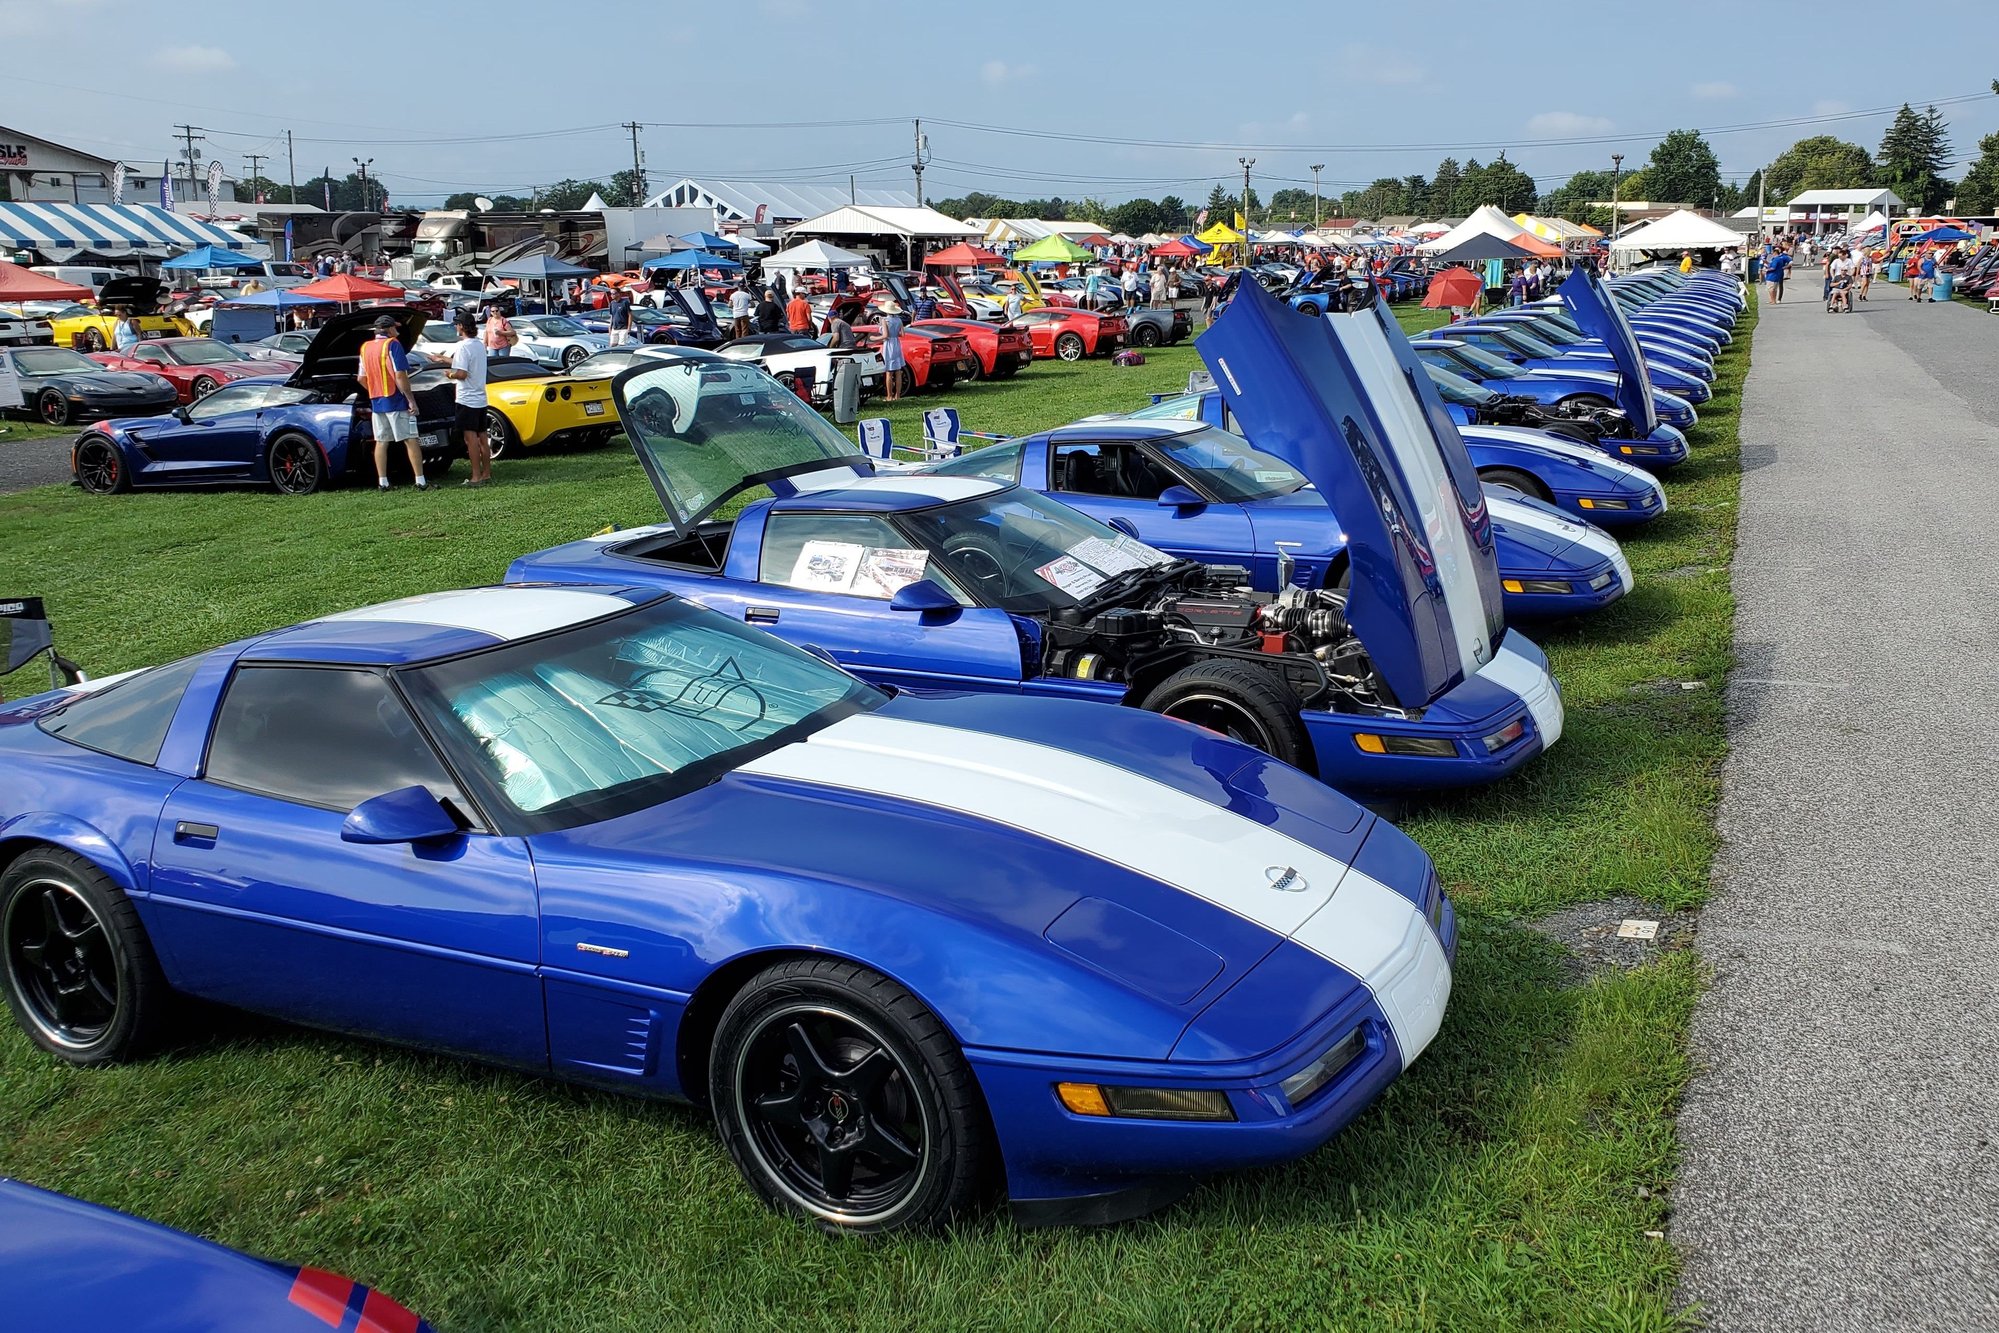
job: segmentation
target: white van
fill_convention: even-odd
[[[61,281],[89,288],[94,298],[105,284],[116,278],[127,275],[116,269],[102,266],[68,265],[33,266],[30,271]]]

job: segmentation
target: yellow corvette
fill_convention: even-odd
[[[606,440],[622,428],[609,391],[615,370],[580,374],[551,372],[525,357],[507,357],[489,361],[487,391],[489,444],[494,457],[508,456],[559,437]]]
[[[195,329],[181,317],[156,313],[161,284],[156,279],[123,275],[103,284],[95,307],[72,305],[47,316],[57,346],[78,347],[90,353],[114,347],[118,311],[126,307],[134,312],[142,338],[193,336]]]

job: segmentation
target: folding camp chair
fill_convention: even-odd
[[[51,688],[80,683],[87,679],[85,673],[72,662],[58,654],[53,647],[52,633],[41,598],[0,599],[0,676],[20,670],[44,652],[49,656]]]

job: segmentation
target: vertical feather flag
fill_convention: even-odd
[[[174,211],[174,202],[169,164],[163,160],[160,182],[160,205],[169,211]]]

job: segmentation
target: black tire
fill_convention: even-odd
[[[82,347],[85,352],[99,352],[105,350],[107,343],[103,333],[95,328],[87,328],[81,333]]]
[[[1321,308],[1314,303],[1306,302],[1295,307],[1300,314],[1310,317],[1317,317],[1321,312]]]
[[[73,472],[78,485],[88,493],[99,495],[117,494],[130,489],[131,479],[122,454],[112,441],[100,433],[86,432],[76,445],[73,457]]]
[[[957,382],[969,385],[977,383],[986,378],[983,363],[975,356],[968,362],[960,362],[961,368]]]
[[[56,848],[40,847],[20,855],[0,878],[0,988],[18,1024],[37,1045],[73,1065],[92,1066],[122,1062],[142,1053],[161,1028],[171,996],[139,917],[123,891],[86,859]]]
[[[1538,478],[1523,470],[1505,467],[1494,467],[1479,472],[1481,483],[1511,489],[1531,498],[1547,501],[1552,501],[1552,494]]]
[[[1139,324],[1133,331],[1132,340],[1138,347],[1149,348],[1157,347],[1161,341],[1161,336],[1156,326],[1148,322]]]
[[[422,469],[424,477],[429,481],[441,480],[449,475],[456,460],[454,455],[431,455],[423,458]]]
[[[308,495],[322,489],[327,483],[327,463],[315,442],[302,434],[287,432],[273,438],[267,453],[267,474],[272,488],[283,495]]]
[[[973,1073],[950,1034],[932,1013],[899,984],[854,964],[831,958],[783,962],[757,975],[732,999],[720,1018],[710,1058],[709,1089],[721,1139],[752,1188],[775,1208],[804,1215],[829,1232],[873,1233],[938,1227],[976,1206],[991,1152],[991,1134]]]
[[[36,399],[36,414],[44,424],[59,427],[69,424],[71,412],[68,398],[59,389],[51,388],[43,391]]]
[[[561,363],[565,370],[574,366],[586,359],[590,354],[585,347],[571,345],[562,352]]]
[[[1245,661],[1215,660],[1194,664],[1166,679],[1150,692],[1142,705],[1148,710],[1188,721],[1243,742],[1308,772],[1314,771],[1313,751],[1299,715],[1299,701],[1275,672]]]
[[[1054,344],[1055,355],[1064,362],[1077,362],[1084,358],[1086,348],[1083,339],[1075,333],[1064,333],[1057,337]]]
[[[788,371],[773,374],[773,379],[788,392],[796,393],[796,378],[795,373]]]
[[[518,449],[519,443],[517,436],[509,420],[496,410],[489,408],[487,412],[489,454],[493,460],[497,460],[508,455],[509,451]]]
[[[201,375],[194,379],[190,387],[191,401],[198,401],[216,391],[221,385],[218,381],[207,375]]]

